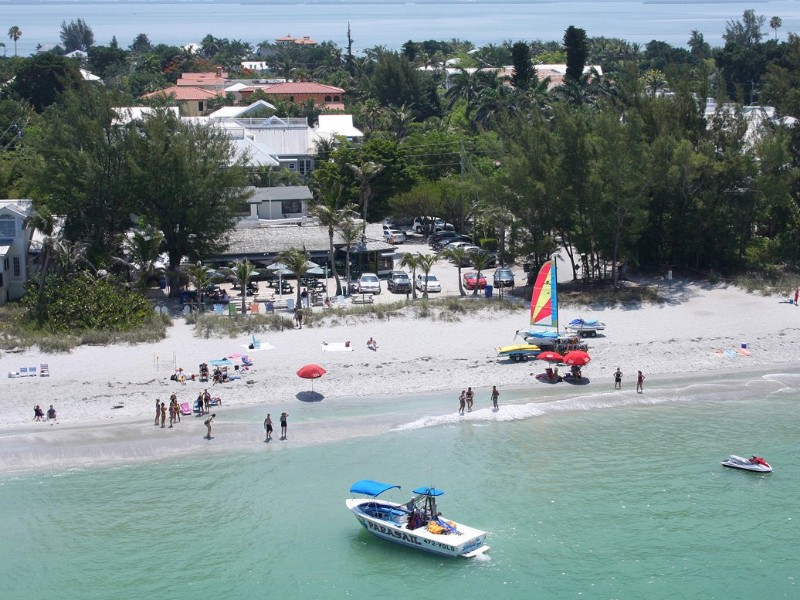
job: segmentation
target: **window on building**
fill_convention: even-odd
[[[281,202],[281,210],[284,215],[291,214],[302,214],[302,200],[285,200]]]
[[[201,114],[204,110],[204,103],[203,101],[199,101],[198,104],[198,110]]]
[[[287,168],[291,171],[293,171],[297,169],[297,167],[296,163],[287,163]]]
[[[335,102],[339,102],[340,100],[340,96],[336,95],[335,97],[334,95],[334,100]]]
[[[8,242],[14,239],[15,235],[15,217],[8,215],[0,215],[0,241]]]
[[[325,96],[325,102],[331,102],[332,100],[331,101],[331,96]]]
[[[13,277],[17,278],[21,276],[21,266],[20,257],[15,256],[14,258],[13,256],[13,269],[12,273]]]

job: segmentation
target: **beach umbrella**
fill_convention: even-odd
[[[319,378],[327,372],[323,367],[315,364],[309,364],[302,367],[297,371],[297,375],[301,378],[310,379],[312,383],[312,392],[313,390],[313,380]]]
[[[543,351],[536,356],[537,359],[552,362],[563,362],[563,356],[557,352],[553,351]]]
[[[563,362],[568,365],[573,366],[583,366],[587,364],[591,361],[591,357],[587,352],[578,350],[574,350],[565,354],[563,358]]]
[[[313,267],[308,269],[305,274],[306,276],[319,277],[325,276],[327,274],[323,268],[316,266],[318,267]]]
[[[267,267],[267,270],[272,271],[284,270],[288,270],[288,269],[287,265],[281,262],[274,262]]]

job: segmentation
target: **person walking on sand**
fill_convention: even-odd
[[[637,384],[636,389],[637,393],[642,393],[643,391],[643,382],[645,378],[641,370],[638,371],[637,380]]]
[[[614,389],[621,389],[621,385],[622,377],[623,375],[621,371],[618,367],[614,373],[613,378],[614,376]]]
[[[270,413],[268,413],[264,421],[264,426],[266,434],[265,442],[269,442],[271,440],[271,436],[273,431],[273,425]]]
[[[459,397],[459,409],[458,414],[460,415],[464,415],[465,406],[466,400],[466,393],[463,389]]]
[[[302,329],[303,313],[301,308],[297,307],[294,314],[294,319],[298,329]]]
[[[285,412],[282,412],[280,416],[281,435],[281,439],[283,440],[287,439],[287,419],[289,415]]]
[[[474,399],[474,393],[471,387],[468,387],[467,391],[466,392],[466,402],[467,412],[471,412],[472,410]]]
[[[211,414],[211,416],[204,421],[204,425],[205,425],[207,429],[207,433],[206,438],[210,440],[212,437],[211,433],[212,431],[212,427],[213,419],[214,419],[216,415],[215,414]]]
[[[497,411],[499,409],[498,404],[499,392],[496,387],[497,386],[493,386],[491,394],[492,406],[493,404],[493,410]]]

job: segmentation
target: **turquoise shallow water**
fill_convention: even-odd
[[[737,380],[723,393],[693,395],[684,389],[662,403],[546,411],[518,420],[445,423],[318,445],[264,445],[250,452],[138,465],[0,478],[0,568],[5,598],[239,598],[272,596],[290,598],[473,598],[487,595],[508,598],[798,598],[799,559],[797,555],[800,467],[797,463],[799,379],[795,376]],[[361,529],[343,505],[350,482],[366,477],[387,480],[410,488],[430,482],[448,491],[439,504],[446,514],[490,532],[488,560],[447,560],[377,540]],[[776,470],[765,476],[722,468],[718,462],[729,453],[762,453]]]

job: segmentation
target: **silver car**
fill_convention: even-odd
[[[419,273],[416,277],[416,286],[418,290],[430,292],[441,292],[441,283],[435,275],[426,275]]]
[[[376,295],[381,293],[381,282],[377,275],[373,273],[363,273],[359,279],[357,285],[357,289],[358,293],[371,293]]]

